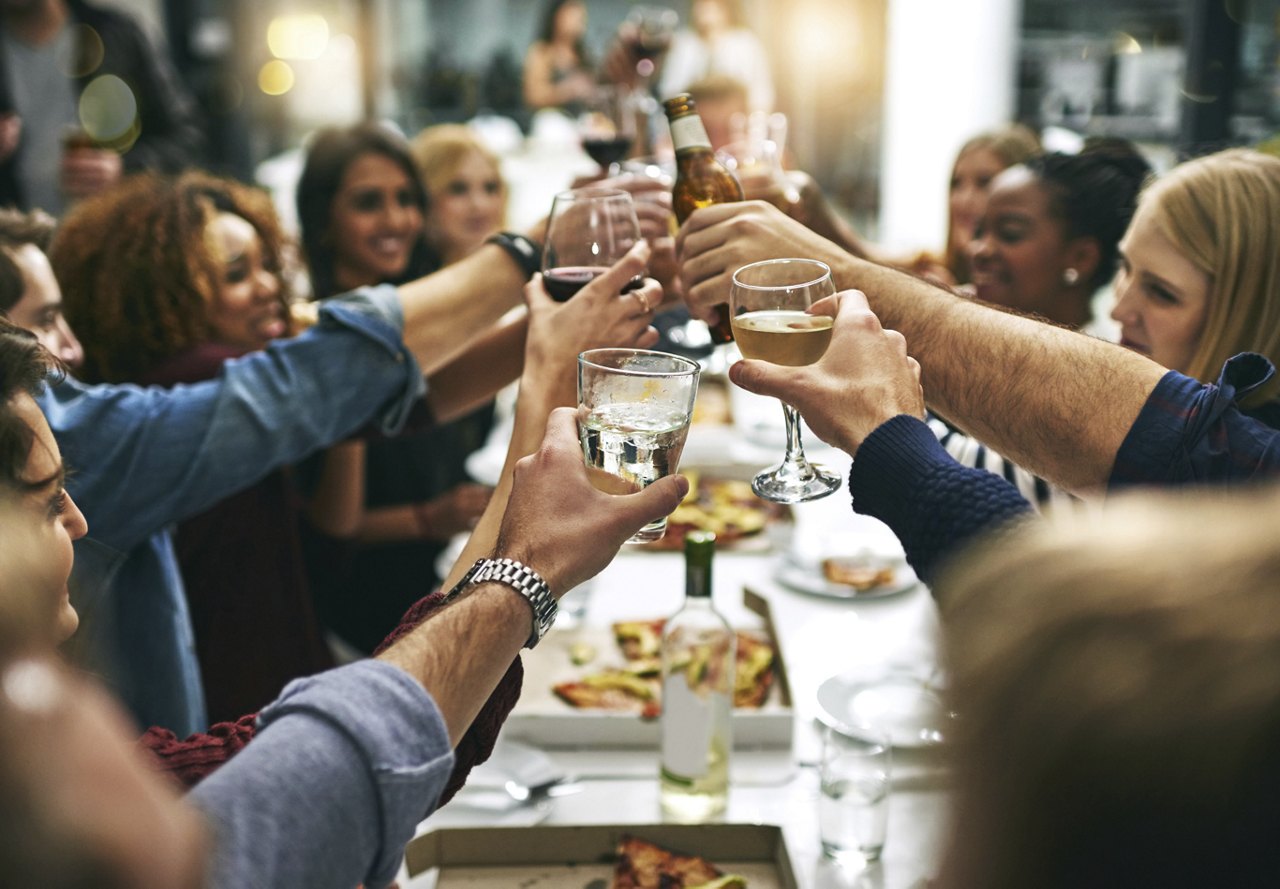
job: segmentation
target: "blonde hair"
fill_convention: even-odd
[[[424,129],[411,141],[410,150],[415,162],[418,166],[427,191],[429,205],[432,196],[445,187],[465,160],[472,154],[479,154],[499,175],[504,205],[507,197],[508,189],[500,174],[501,160],[464,124],[443,124]]]
[[[1156,211],[1152,216],[1155,225],[1183,256],[1211,279],[1209,303],[1200,339],[1184,373],[1203,382],[1215,382],[1225,360],[1242,351],[1258,352],[1280,365],[1280,158],[1247,149],[1231,149],[1181,164],[1149,187],[1141,202]],[[1274,385],[1267,392],[1274,398]]]
[[[1197,887],[1220,884],[1216,877],[1231,873],[1233,886],[1272,885],[1280,865],[1274,834],[1280,823],[1280,536],[1266,516],[1280,516],[1280,489],[1228,494],[1167,493],[1112,501],[1106,513],[1063,513],[998,539],[957,562],[939,584],[955,721],[952,750],[957,760],[955,827],[941,885],[948,887]]]
[[[957,153],[952,170],[952,177],[962,159],[973,152],[985,151],[994,154],[1007,168],[1023,162],[1040,153],[1041,145],[1036,133],[1022,124],[1012,124],[978,134],[965,142]],[[971,271],[967,254],[963,248],[957,250],[953,245],[954,235],[949,217],[943,262],[955,277],[957,284],[969,283]]]

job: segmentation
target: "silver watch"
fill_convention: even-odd
[[[510,586],[527,600],[533,612],[533,625],[531,634],[523,647],[531,649],[536,646],[553,624],[558,612],[558,604],[546,582],[535,571],[515,560],[507,558],[490,559],[482,558],[476,561],[459,582],[447,595],[446,599],[453,599],[469,586],[494,581]]]

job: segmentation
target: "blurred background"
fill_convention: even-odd
[[[767,49],[777,90],[776,109],[789,115],[792,163],[812,173],[860,229],[890,246],[908,248],[939,243],[945,228],[945,187],[955,150],[973,132],[1013,119],[1047,131],[1048,142],[1096,134],[1125,136],[1140,143],[1159,165],[1221,145],[1267,140],[1280,129],[1280,0],[787,0],[744,0],[745,22]],[[538,0],[109,0],[137,14],[167,39],[178,67],[204,108],[215,169],[249,179],[316,127],[369,117],[393,120],[409,134],[431,124],[499,114],[526,130],[532,121],[521,97],[521,67],[545,6]],[[632,5],[621,0],[590,0],[587,48],[599,60]],[[667,3],[688,22],[689,2]]]

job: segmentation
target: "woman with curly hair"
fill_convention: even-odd
[[[287,289],[281,270],[284,241],[268,196],[235,182],[199,172],[174,178],[140,175],[74,208],[63,221],[51,249],[51,261],[63,289],[67,315],[86,343],[83,376],[88,381],[172,385],[215,377],[226,360],[263,348],[273,339],[291,334]],[[333,665],[311,605],[298,539],[295,495],[287,471],[281,470],[178,527],[176,547],[187,593],[210,720],[232,720],[272,701],[287,681]]]

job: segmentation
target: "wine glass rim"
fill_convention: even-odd
[[[831,275],[831,269],[827,264],[818,260],[799,258],[781,258],[755,262],[741,267],[733,273],[732,282],[734,286],[760,291],[771,291],[792,290],[815,285]],[[776,266],[785,264],[808,265],[814,266],[822,271],[810,280],[783,284],[769,285],[748,283],[740,280],[739,276],[745,271],[767,266]]]
[[[698,374],[701,366],[695,361],[670,353],[654,350],[622,348],[599,348],[584,351],[578,355],[579,365],[620,374],[641,377],[679,377]],[[606,355],[625,355],[633,357],[648,356],[668,360],[677,365],[680,369],[667,370],[645,369],[621,367],[600,363],[600,358]]]
[[[563,200],[569,201],[605,199],[611,199],[621,197],[632,201],[632,195],[627,191],[622,189],[596,186],[588,186],[562,191],[556,194],[553,202]]]

